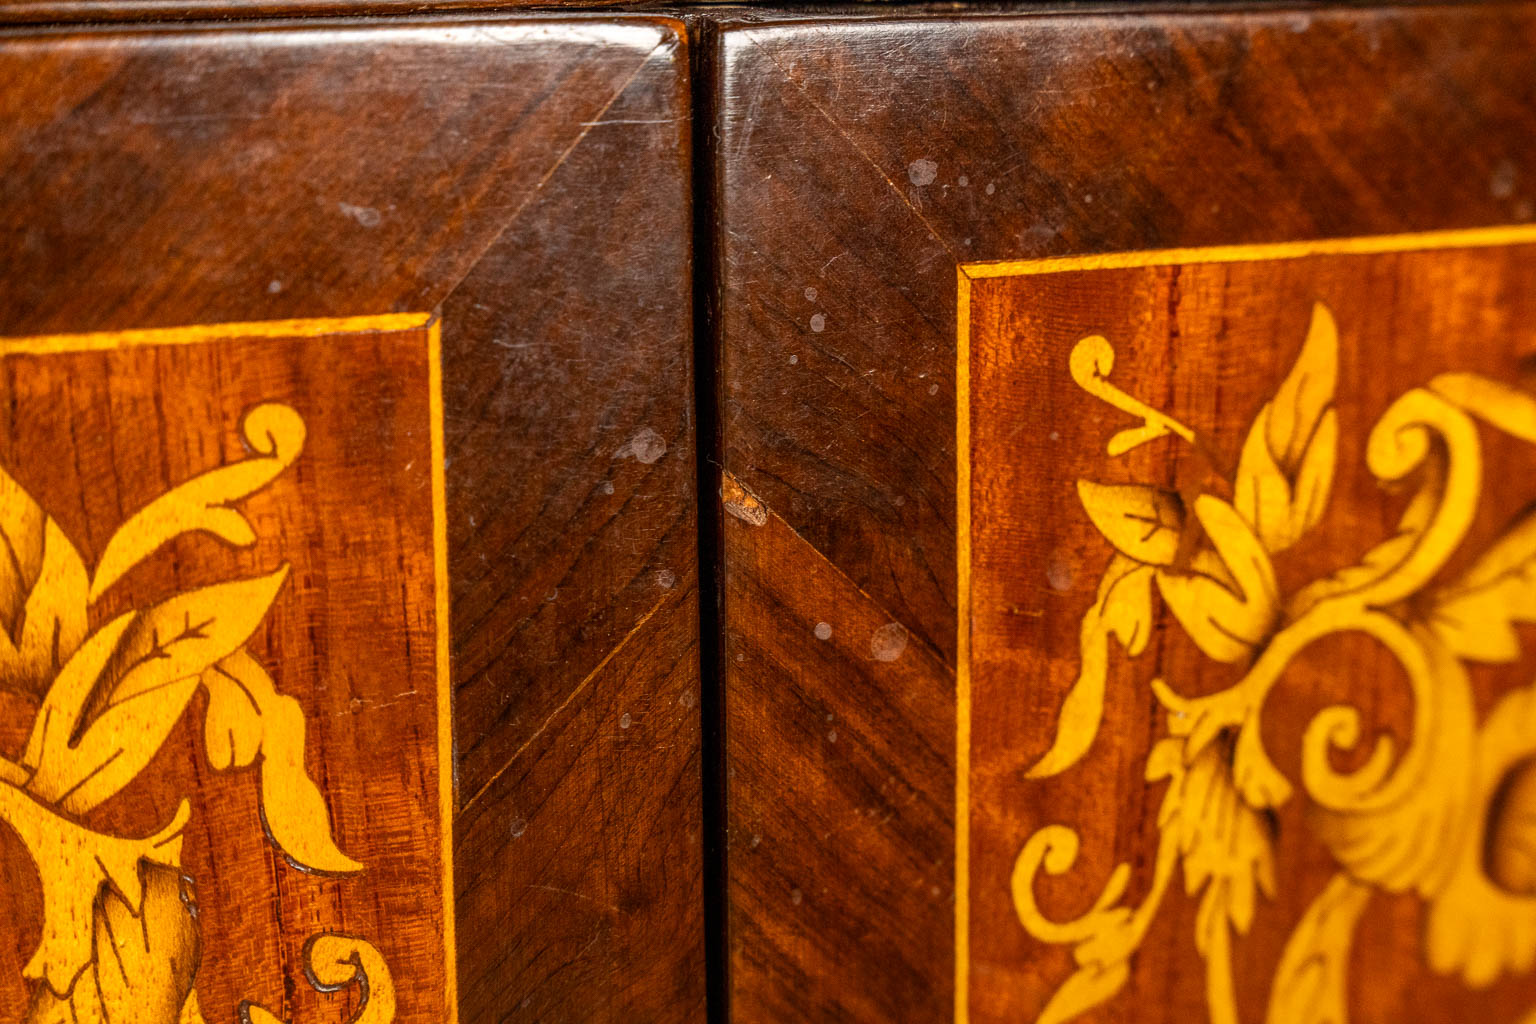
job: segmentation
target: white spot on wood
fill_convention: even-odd
[[[806,300],[814,303],[818,297],[818,290],[813,286],[807,286],[803,293]]]
[[[267,286],[267,292],[274,295],[279,293],[283,290],[283,285],[281,281],[274,278]]]
[[[817,333],[824,331],[826,324],[826,318],[824,314],[820,313],[816,313],[811,316],[809,324],[812,332]]]
[[[894,662],[902,655],[908,644],[908,632],[900,623],[891,622],[876,629],[872,635],[870,645],[871,655],[875,660],[883,662]]]
[[[1490,176],[1489,187],[1489,194],[1496,199],[1509,199],[1514,195],[1518,181],[1518,169],[1514,163],[1506,159],[1500,161],[1494,168]]]
[[[1046,575],[1049,585],[1058,592],[1065,592],[1071,589],[1075,581],[1075,569],[1071,562],[1061,551],[1052,551],[1047,560]]]
[[[663,568],[655,573],[655,580],[657,585],[663,589],[671,590],[676,584],[677,580],[676,574],[672,570]]]
[[[665,455],[667,448],[664,438],[649,426],[644,426],[616,453],[615,458],[624,458],[633,457],[640,463],[648,465],[653,464]]]
[[[825,641],[830,639],[833,632],[832,627],[828,622],[818,622],[814,628],[814,635],[819,640]]]
[[[525,820],[521,818],[514,818],[509,825],[509,835],[513,838],[517,838],[521,836],[526,832],[527,824]]]
[[[378,210],[372,207],[339,202],[338,209],[344,215],[352,219],[365,228],[376,228],[382,223],[382,216]]]
[[[619,719],[619,726],[621,730],[625,730],[629,729],[632,723],[632,718],[629,712],[624,712]]]
[[[938,171],[938,163],[928,159],[918,159],[910,163],[907,168],[909,180],[913,185],[921,187],[930,185],[936,180]]]
[[[793,354],[789,357],[788,361],[790,365],[797,365],[799,361],[799,358],[797,354]]]

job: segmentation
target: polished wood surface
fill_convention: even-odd
[[[688,26],[664,16],[441,13],[390,0],[0,0],[1,351],[0,492],[0,677],[14,683],[0,736],[0,815],[8,819],[0,1013],[63,1020],[66,996],[179,1021],[231,1018],[442,1021],[445,998],[463,1021],[697,1021],[743,1021],[1280,1021],[1520,1019],[1535,999],[1526,808],[1532,798],[1527,505],[1536,407],[1527,397],[1536,185],[1536,5],[881,12],[690,9]],[[177,593],[260,579],[178,634],[212,661],[152,685]],[[143,697],[184,716],[144,765],[117,703]],[[341,15],[353,20],[71,29],[18,23]],[[1308,584],[1353,566],[1376,602],[1304,598]],[[100,653],[109,684],[93,695],[42,684]],[[205,492],[196,481],[266,459],[260,484]],[[51,562],[50,522],[78,548],[81,564]],[[693,396],[695,312],[711,395]],[[139,567],[92,595],[116,557]]]
[[[453,854],[459,1020],[697,1020],[703,1012],[698,636],[691,369],[686,47],[675,21],[527,18],[137,31],[14,31],[1,36],[0,233],[8,240],[0,291],[0,336],[15,337],[328,317],[427,314],[440,332],[452,700]],[[380,461],[420,477],[420,424],[389,427],[426,398],[426,381],[343,341],[309,340],[307,362],[285,364],[284,394],[345,410],[352,389],[380,414],[356,423],[340,457],[362,468]],[[182,388],[233,403],[246,373],[288,350],[262,348],[211,388],[170,376],[142,379],[165,427],[123,436],[111,457],[94,434],[74,439],[91,459],[147,466],[143,481],[114,483],[101,497],[104,524],[182,472],[157,454],[156,430],[175,431]],[[299,962],[250,957],[271,1011],[296,1020],[314,998]],[[388,720],[387,644],[348,634],[371,658],[344,669]],[[189,443],[216,465],[239,439],[232,423],[211,421]],[[358,860],[369,860],[341,809],[347,782],[325,791]],[[384,740],[369,750],[374,772],[398,773],[402,752]],[[205,946],[203,972],[233,971],[246,957]],[[330,755],[321,728],[305,762],[319,779]],[[325,593],[353,618],[368,618],[361,594]],[[334,515],[369,537],[367,520],[340,508]],[[283,931],[302,938],[325,922],[306,918]],[[309,658],[273,635],[270,654]],[[397,580],[400,569],[381,563],[371,581]],[[255,883],[243,898],[270,903],[272,892]],[[402,705],[394,729],[422,724]],[[339,482],[326,499],[344,501],[355,489]],[[379,499],[393,516],[416,508]]]
[[[1480,7],[1091,13],[870,20],[811,17],[724,24],[714,49],[715,231],[722,441],[730,1006],[735,1021],[1033,1019],[1072,973],[1071,948],[1032,939],[1013,910],[1007,869],[1032,830],[1059,820],[1085,831],[1085,849],[1067,878],[1042,881],[1042,901],[1057,918],[1082,914],[1120,860],[1133,864],[1126,906],[1147,895],[1162,788],[1143,779],[1144,755],[1165,726],[1146,690],[1112,689],[1091,769],[1108,790],[1061,779],[1037,783],[1017,806],[979,806],[975,837],[957,833],[960,655],[957,459],[957,268],[977,262],[1363,236],[1529,222],[1535,212],[1536,8],[1514,2]],[[1237,438],[1281,381],[1306,333],[1307,315],[1268,292],[1241,329],[1261,350],[1225,349],[1207,320],[1172,365],[1121,358],[1114,382],[1149,399],[1176,394],[1201,403],[1202,429]],[[1437,1008],[1516,1019],[1530,994],[1527,981],[1477,993],[1424,967],[1421,901],[1406,896],[1375,899],[1362,924],[1348,992],[1358,1020],[1413,1019],[1420,992]],[[1191,921],[1200,900],[1175,892],[1134,961],[1136,985],[1087,1019],[1188,1021],[1211,1012]],[[1252,942],[1235,944],[1242,1020],[1262,1018],[1280,946],[1335,865],[1282,819],[1284,900],[1262,900]],[[1054,733],[1062,692],[1045,679],[1014,679],[1005,707],[972,707],[978,738],[1009,730],[1008,746],[966,775],[981,800],[1011,800]],[[972,494],[977,518],[1041,530],[1089,528],[1071,484],[1092,471],[1037,440],[1005,493]],[[1345,365],[1363,369],[1367,344],[1382,380],[1338,385],[1383,395],[1413,388],[1459,348],[1404,322],[1385,283],[1353,283],[1350,302],[1403,328],[1342,341]],[[1108,551],[1064,544],[1062,558],[1030,546],[1009,562],[1018,613],[1055,600],[1073,620],[1051,634],[1050,654],[1075,658],[1086,601]],[[1098,282],[1091,293],[1029,310],[1095,334],[1146,330],[1162,306]],[[1464,307],[1495,335],[1470,366],[1514,384],[1524,335],[1514,291],[1493,291]],[[1082,397],[1070,377],[1031,367],[1033,389],[1007,392],[1029,422]],[[1401,687],[1354,694],[1370,740],[1413,706]],[[1346,488],[1363,503],[1349,515],[1389,527],[1399,511],[1355,461]],[[1099,446],[1135,421],[1113,407],[1072,405]],[[957,851],[970,853],[971,918],[958,932]],[[1363,408],[1338,449],[1357,461],[1370,415]],[[1014,844],[960,850],[1000,822]],[[1507,516],[1518,497],[1511,477],[1493,502]],[[1370,676],[1370,651],[1332,654]],[[1213,309],[1188,293],[1178,310]],[[1161,334],[1133,352],[1170,344]],[[1013,420],[990,428],[1013,439]]]

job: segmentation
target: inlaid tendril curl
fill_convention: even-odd
[[[1346,1024],[1348,1012],[1347,966],[1357,924],[1375,892],[1412,894],[1428,905],[1423,947],[1429,968],[1477,988],[1536,964],[1536,683],[1507,694],[1479,724],[1466,663],[1513,663],[1521,654],[1516,624],[1536,622],[1536,511],[1526,511],[1452,583],[1435,582],[1466,536],[1482,495],[1482,430],[1491,429],[1536,444],[1536,396],[1473,374],[1442,374],[1396,398],[1365,439],[1366,468],[1384,485],[1413,489],[1397,529],[1352,564],[1286,595],[1278,585],[1273,561],[1319,523],[1327,511],[1337,456],[1338,327],[1328,307],[1318,302],[1296,364],[1252,423],[1224,492],[1185,497],[1153,486],[1077,482],[1085,512],[1114,551],[1080,627],[1080,669],[1061,710],[1054,743],[1029,774],[1038,778],[1065,772],[1087,754],[1101,722],[1113,640],[1133,660],[1145,651],[1155,623],[1153,590],[1202,653],[1243,671],[1235,685],[1211,695],[1190,699],[1166,679],[1150,684],[1165,716],[1166,735],[1153,745],[1144,770],[1148,783],[1167,781],[1157,820],[1160,837],[1150,888],[1138,905],[1124,904],[1131,867],[1119,864],[1089,912],[1071,922],[1049,920],[1034,900],[1036,877],[1073,869],[1079,838],[1067,824],[1051,824],[1030,835],[1015,863],[1010,889],[1020,922],[1038,940],[1072,946],[1076,969],[1052,995],[1038,1024],[1065,1022],[1115,997],[1130,979],[1131,963],[1180,867],[1186,894],[1200,899],[1193,939],[1204,964],[1211,1024],[1239,1024],[1232,961],[1233,942],[1248,932],[1262,900],[1276,895],[1271,815],[1298,795],[1265,749],[1261,717],[1266,698],[1305,648],[1331,635],[1358,633],[1383,646],[1402,667],[1413,697],[1411,741],[1403,751],[1382,735],[1356,771],[1336,770],[1331,756],[1358,746],[1363,730],[1359,709],[1341,703],[1317,713],[1302,733],[1300,785],[1309,823],[1338,868],[1295,927],[1280,957],[1268,1001],[1267,1024]],[[1107,339],[1093,335],[1078,342],[1068,363],[1072,377],[1088,393],[1142,421],[1109,439],[1111,457],[1168,434],[1204,446],[1197,433],[1111,384],[1114,354]]]

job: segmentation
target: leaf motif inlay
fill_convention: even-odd
[[[1301,792],[1312,828],[1340,869],[1297,924],[1280,959],[1269,1004],[1268,1024],[1347,1024],[1348,963],[1355,927],[1373,892],[1414,893],[1429,905],[1423,950],[1429,967],[1480,987],[1536,961],[1536,717],[1536,683],[1509,696],[1478,724],[1464,662],[1512,662],[1522,653],[1517,625],[1536,622],[1536,512],[1522,516],[1454,582],[1434,582],[1467,533],[1482,491],[1480,423],[1536,444],[1536,397],[1473,374],[1446,374],[1400,396],[1379,419],[1366,441],[1366,466],[1384,484],[1405,482],[1416,489],[1396,532],[1367,549],[1359,562],[1284,595],[1272,562],[1316,526],[1327,512],[1338,449],[1339,324],[1319,302],[1294,366],[1253,420],[1222,494],[1176,495],[1140,484],[1077,484],[1087,516],[1115,553],[1083,622],[1081,671],[1064,704],[1051,750],[1030,774],[1058,775],[1086,755],[1102,720],[1111,633],[1135,659],[1154,618],[1149,595],[1111,622],[1107,587],[1135,573],[1149,573],[1167,609],[1206,657],[1239,665],[1243,677],[1222,692],[1186,698],[1164,679],[1152,683],[1169,732],[1148,755],[1146,780],[1167,785],[1157,823],[1161,834],[1151,890],[1139,905],[1123,906],[1129,868],[1121,864],[1088,914],[1072,922],[1050,921],[1034,902],[1035,876],[1066,872],[1076,859],[1078,837],[1067,825],[1051,824],[1028,838],[1015,863],[1011,895],[1022,926],[1041,941],[1073,945],[1077,970],[1059,986],[1038,1021],[1065,1022],[1117,996],[1178,864],[1187,895],[1200,898],[1193,944],[1206,965],[1207,1001],[1212,1024],[1238,1024],[1232,950],[1276,888],[1271,814]],[[1355,771],[1337,771],[1333,754],[1356,747],[1363,735],[1359,710],[1343,704],[1318,711],[1303,734],[1300,787],[1277,769],[1265,749],[1260,717],[1267,697],[1305,647],[1337,633],[1361,633],[1383,646],[1402,666],[1413,694],[1412,742],[1402,751],[1383,736]],[[1111,457],[1169,433],[1194,443],[1196,433],[1107,383],[1115,358],[1106,338],[1080,340],[1070,359],[1071,376],[1088,393],[1144,421],[1110,440]],[[1132,643],[1113,624],[1134,624]]]

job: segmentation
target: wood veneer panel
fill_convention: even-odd
[[[1378,488],[1363,459],[1367,433],[1390,399],[1452,368],[1520,386],[1531,324],[1523,295],[1533,259],[1506,235],[1475,257],[1446,243],[1398,239],[1375,247],[1431,256],[1339,255],[1294,265],[1253,250],[1232,262],[1230,294],[1187,252],[1134,280],[1107,269],[1028,288],[970,269],[999,261],[1381,236],[1529,222],[1536,207],[1536,7],[1517,3],[1472,7],[992,16],[879,20],[812,18],[722,25],[713,57],[722,443],[730,996],[733,1020],[1035,1020],[1072,973],[1071,945],[1044,943],[1020,926],[1009,874],[1031,835],[1055,822],[1081,831],[1083,850],[1066,875],[1039,882],[1041,904],[1062,920],[1085,912],[1120,861],[1131,865],[1126,907],[1150,892],[1166,783],[1144,779],[1147,755],[1172,721],[1147,686],[1162,674],[1181,694],[1211,693],[1244,673],[1209,658],[1165,612],[1139,661],[1113,642],[1103,726],[1085,758],[1049,781],[1024,777],[1048,746],[1081,655],[1081,627],[1112,549],[1087,518],[1074,481],[1149,482],[1227,498],[1247,428],[1297,360],[1313,301],[1325,301],[1339,322],[1337,492],[1312,547],[1274,555],[1286,593],[1391,535],[1405,499]],[[1263,1019],[1284,942],[1338,867],[1301,784],[1300,734],[1323,702],[1360,707],[1367,743],[1386,733],[1411,746],[1413,702],[1391,658],[1367,643],[1330,642],[1309,652],[1265,714],[1265,742],[1299,793],[1275,812],[1277,884],[1232,942],[1238,1019]],[[1427,896],[1374,895],[1349,946],[1346,998],[1354,1020],[1516,1018],[1536,993],[1526,975],[1475,990],[1426,964]],[[1178,877],[1130,964],[1129,984],[1086,1019],[1183,1022],[1213,1014],[1195,934],[1199,898]],[[1210,443],[1204,462],[1167,439],[1114,460],[1103,446],[1137,420],[1085,393],[1067,372],[1072,342],[1105,334],[1118,355],[1112,383],[1158,408],[1176,407]],[[1477,523],[1445,577],[1455,578],[1531,498],[1523,440],[1480,426],[1487,465]],[[969,385],[970,455],[959,460],[957,311],[965,300],[974,340],[1010,371]],[[1472,671],[1477,722],[1531,678],[1532,660]],[[958,619],[964,558],[976,617]],[[1464,802],[1491,821],[1486,786]],[[1395,282],[1419,258],[1412,287]]]
[[[694,515],[686,52],[676,22],[642,18],[525,18],[114,32],[14,31],[1,37],[0,234],[0,337],[103,335],[102,354],[5,356],[7,469],[55,513],[92,565],[111,530],[145,501],[198,472],[252,456],[238,413],[262,399],[291,405],[308,425],[306,448],[269,489],[232,504],[254,522],[259,545],[237,550],[196,535],[173,543],[120,600],[153,601],[180,587],[291,563],[293,576],[249,646],[310,722],[303,763],[323,793],[343,852],[365,865],[360,876],[320,880],[289,868],[262,833],[253,784],[207,770],[199,696],[157,760],[190,791],[233,791],[220,814],[193,818],[182,866],[199,884],[202,1012],[223,1021],[248,997],[289,1021],[357,1008],[357,990],[322,996],[304,981],[303,943],[316,931],[351,931],[380,949],[397,983],[400,1020],[443,1021],[440,1000],[455,974],[460,1021],[700,1020],[703,1009],[696,549]],[[6,842],[15,892],[0,1003],[22,1014],[22,969],[43,915],[22,847]],[[446,823],[450,836],[457,963],[443,955],[443,876],[429,856]],[[119,333],[189,325],[210,336],[166,349],[168,336]],[[451,747],[437,748],[436,696],[451,696]],[[131,807],[175,808],[157,780]],[[219,325],[293,320],[252,339]],[[335,324],[359,316],[409,318],[407,328]],[[446,622],[447,672],[433,662],[435,622]],[[127,811],[105,805],[95,826],[128,829]],[[438,778],[451,783],[448,822],[434,804]],[[7,730],[6,757],[18,756],[26,728]],[[29,723],[36,697],[11,709]],[[444,481],[434,513],[433,465]]]

